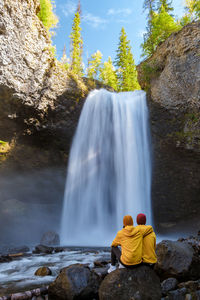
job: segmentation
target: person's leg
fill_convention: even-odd
[[[111,250],[111,265],[115,266],[113,265],[115,265],[117,261],[119,261],[121,256],[121,252],[119,248],[117,247],[112,247]]]
[[[111,264],[108,270],[108,274],[109,273],[116,270],[116,262],[119,261],[120,261],[121,252],[119,248],[117,247],[112,247],[111,250]]]

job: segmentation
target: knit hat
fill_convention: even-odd
[[[146,223],[146,215],[142,213],[141,213],[137,215],[137,224],[140,225],[145,225]]]
[[[125,215],[127,216],[124,216],[123,220],[123,224],[124,226],[133,225],[133,220],[131,216],[129,215]]]

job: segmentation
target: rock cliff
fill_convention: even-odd
[[[1,238],[5,239],[28,240],[39,239],[42,233],[52,229],[57,230],[60,221],[61,205],[63,196],[68,153],[71,142],[85,97],[92,85],[86,82],[79,81],[75,76],[68,74],[65,70],[53,56],[51,51],[52,47],[49,36],[37,15],[40,8],[38,0],[1,0],[0,5],[0,128],[0,188],[1,192],[0,199],[1,210],[0,215],[0,225],[2,232]]]
[[[192,220],[194,230],[197,230],[198,217],[200,212],[200,22],[194,22],[184,27],[180,32],[173,34],[163,43],[159,46],[153,56],[138,66],[138,76],[140,84],[142,88],[148,90],[148,100],[150,111],[150,118],[152,131],[153,149],[153,181],[152,198],[155,220],[157,227],[165,232],[176,227],[178,222],[182,220],[182,226],[187,226],[187,221]]]

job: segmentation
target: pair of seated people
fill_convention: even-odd
[[[115,238],[112,243],[111,248],[111,264],[108,270],[108,274],[109,273],[115,270],[117,261],[119,261],[120,267],[133,268],[141,264],[147,264],[151,266],[157,262],[157,259],[155,251],[156,245],[156,236],[151,225],[146,225],[146,216],[143,214],[139,214],[137,217],[137,225],[135,228],[133,225],[133,218],[129,215],[124,216],[123,221],[123,229],[118,232]],[[117,247],[121,245],[121,250]]]

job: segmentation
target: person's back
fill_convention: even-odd
[[[137,228],[132,225],[126,225],[122,230],[118,231],[116,238],[113,241],[111,247],[116,247],[120,245],[121,247],[121,254],[120,261],[125,265],[133,265],[140,264],[142,261],[142,236],[140,232]]]
[[[146,217],[144,214],[140,214],[137,216],[137,220],[138,226],[135,227],[138,228],[141,233],[143,237],[143,242],[142,259],[143,263],[151,264],[155,264],[157,261],[156,252],[155,254],[156,244],[156,236],[154,231],[153,230],[152,226],[148,225],[144,225],[146,224]]]
[[[108,273],[109,273],[115,270],[117,261],[119,261],[119,267],[133,267],[139,265],[142,261],[142,236],[140,232],[140,230],[133,226],[133,221],[132,216],[128,215],[123,218],[123,229],[119,231],[118,232],[115,239],[113,241],[111,247],[111,264],[109,270],[108,268]],[[117,247],[121,245],[121,250]]]

